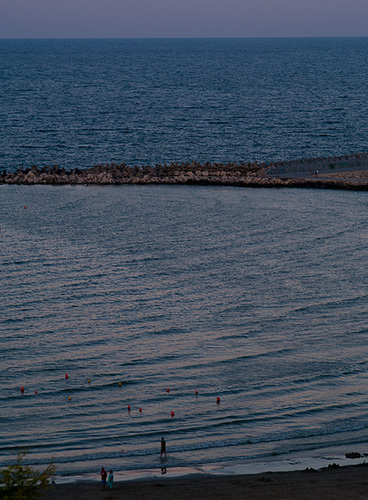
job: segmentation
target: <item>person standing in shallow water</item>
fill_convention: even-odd
[[[162,437],[161,440],[161,451],[160,455],[161,459],[164,453],[165,458],[167,458],[166,449],[166,440],[165,442],[164,437]]]
[[[107,485],[108,489],[112,489],[113,488],[113,484],[114,478],[113,471],[111,470],[110,469],[108,478],[107,483]]]
[[[102,466],[101,470],[100,475],[101,473],[102,489],[103,490],[107,489],[106,488],[106,483],[107,473],[106,471]]]

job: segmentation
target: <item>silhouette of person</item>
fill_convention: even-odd
[[[106,488],[107,471],[106,473],[106,471],[102,466],[101,470],[100,475],[101,473],[102,489],[103,490],[107,489]]]
[[[166,440],[165,442],[164,437],[162,437],[161,440],[161,450],[160,455],[161,459],[164,453],[165,458],[167,458],[166,449]]]

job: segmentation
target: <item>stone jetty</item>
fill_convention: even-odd
[[[208,162],[201,164],[196,162],[186,163],[174,163],[151,166],[130,166],[123,164],[116,164],[96,165],[90,168],[66,170],[57,166],[51,166],[39,167],[34,165],[29,168],[21,168],[13,172],[1,171],[0,176],[0,184],[24,184],[28,185],[43,184],[57,185],[70,184],[98,185],[145,184],[217,185],[245,187],[263,187],[267,188],[278,187],[326,188],[337,189],[368,190],[368,154],[344,156],[342,162],[336,158],[301,160],[293,162],[283,162],[267,164],[249,163],[212,163]]]
[[[270,162],[268,165],[268,171],[269,175],[298,174],[302,173],[305,174],[311,173],[313,175],[317,170],[321,172],[328,172],[332,174],[351,170],[368,169],[368,153],[357,153],[353,154],[340,156],[312,158],[304,158],[297,160]]]

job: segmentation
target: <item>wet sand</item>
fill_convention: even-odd
[[[170,479],[167,475],[148,480],[116,482],[112,491],[101,491],[101,486],[99,482],[54,485],[42,498],[42,500],[97,500],[101,499],[130,500],[160,500],[164,499],[187,500],[207,499],[282,500],[368,500],[368,464],[362,464],[348,467],[331,466],[320,471],[314,470],[268,473],[249,475],[223,476],[205,476],[201,475]]]

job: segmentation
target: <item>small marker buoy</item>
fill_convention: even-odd
[[[39,391],[35,390],[35,394],[39,393],[37,392]]]
[[[122,385],[121,381],[120,383],[119,381],[119,387],[123,386]]]
[[[24,206],[24,209],[26,209],[26,206]]]
[[[89,380],[91,379],[88,379],[88,383],[89,385],[91,381]]]
[[[24,387],[22,386],[20,390],[23,395],[24,392]]]
[[[65,374],[65,379],[68,379],[69,378],[68,374]]]
[[[197,391],[196,389],[195,394],[198,395],[198,390]]]
[[[217,404],[220,404],[220,397],[217,397]]]
[[[129,412],[131,408],[130,405],[128,405],[127,409]]]
[[[171,417],[174,417],[175,415],[173,411],[171,411]]]
[[[139,408],[139,412],[141,413],[142,412],[142,408]]]
[[[69,398],[69,402],[71,400],[71,396],[69,396],[68,400]]]
[[[169,387],[168,389],[167,387],[167,393],[171,392],[170,391]]]

